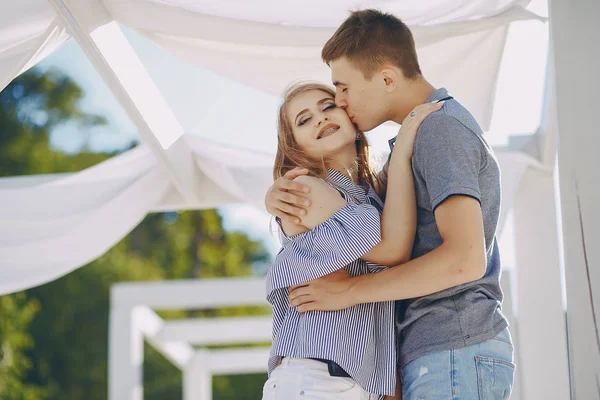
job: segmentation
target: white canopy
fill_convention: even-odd
[[[141,33],[170,51],[193,63],[213,70],[221,74],[277,96],[292,80],[309,79],[330,82],[328,67],[320,60],[321,47],[351,10],[366,6],[379,8],[400,16],[413,29],[424,73],[433,84],[453,88],[453,93],[467,105],[485,129],[489,126],[499,66],[509,23],[518,20],[539,18],[522,8],[529,1],[515,0],[501,0],[490,2],[485,0],[461,1],[449,0],[372,2],[358,1],[336,1],[274,2],[266,0],[247,2],[243,1],[121,0],[89,0],[82,2],[64,1],[81,15],[76,22],[85,33],[113,19]],[[12,78],[38,62],[68,39],[64,26],[48,2],[41,0],[26,0],[4,4],[0,18],[0,88],[5,87]]]
[[[525,10],[528,1],[508,0],[285,1],[137,0],[20,0],[0,3],[0,89],[72,37],[77,41],[138,128],[144,146],[76,174],[8,178],[0,179],[0,295],[47,282],[87,263],[104,252],[131,230],[150,211],[211,207],[246,200],[260,206],[264,190],[270,182],[272,157],[210,144],[186,135],[117,25],[127,25],[181,58],[263,91],[278,95],[291,80],[311,79],[329,82],[328,68],[319,60],[320,48],[351,9],[373,7],[394,13],[405,21],[414,32],[423,72],[434,85],[448,87],[472,112],[486,130],[489,126],[499,67],[509,24],[516,20],[541,19]],[[556,62],[556,86],[559,98],[547,103],[547,124],[535,135],[536,159],[522,152],[498,151],[503,174],[503,215],[513,208],[518,236],[529,232],[528,243],[518,251],[519,282],[529,282],[546,301],[544,309],[520,297],[520,339],[528,360],[547,360],[523,365],[529,380],[522,390],[539,398],[562,397],[566,372],[564,318],[560,297],[559,252],[547,243],[563,243],[556,239],[552,172],[556,155],[555,138],[573,140],[560,155],[561,196],[563,203],[565,250],[569,295],[585,307],[569,317],[570,328],[579,340],[570,365],[582,372],[574,391],[586,398],[598,398],[596,383],[600,368],[594,296],[600,286],[589,266],[600,254],[591,244],[600,239],[597,209],[599,181],[592,176],[597,135],[590,135],[598,82],[593,75],[600,67],[596,44],[600,39],[600,29],[592,16],[600,14],[598,0],[551,1],[556,30],[552,36]],[[577,57],[567,57],[572,45]],[[519,285],[521,295],[531,286]],[[556,135],[558,113],[561,131]],[[588,112],[578,114],[577,106]]]
[[[470,107],[484,126],[489,125],[498,70],[508,25],[511,21],[537,17],[523,8],[525,2],[512,0],[457,2],[453,0],[420,1],[362,2],[331,1],[283,2],[259,1],[115,0],[61,1],[28,0],[3,4],[0,13],[0,88],[4,87],[16,76],[48,55],[74,34],[92,60],[103,57],[111,66],[99,73],[119,72],[113,55],[115,43],[106,44],[108,37],[117,42],[119,38],[105,32],[113,19],[136,30],[182,58],[264,91],[279,94],[288,83],[299,78],[330,82],[328,67],[320,61],[320,49],[351,9],[369,6],[392,12],[405,20],[414,31],[424,72],[431,81],[452,88],[453,93]],[[171,114],[163,114],[170,126],[161,121],[141,121],[148,132],[142,136],[146,145],[74,175],[43,176],[0,179],[0,293],[12,292],[52,280],[100,256],[138,224],[149,211],[215,207],[227,203],[246,201],[259,205],[271,180],[272,157],[216,146],[176,132],[181,129]],[[155,118],[162,99],[156,94],[152,112],[139,111],[152,88],[146,88],[142,96],[131,87],[125,87],[116,98],[129,97],[135,104],[124,104],[134,120]],[[507,164],[504,169],[517,171],[504,177],[505,193],[516,193],[520,176],[527,164],[536,161],[520,156],[518,164]],[[181,166],[173,165],[185,155],[194,160],[193,165]],[[129,85],[125,78],[117,76],[109,85]],[[505,195],[505,206],[512,201]]]

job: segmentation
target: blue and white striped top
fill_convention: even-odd
[[[358,259],[381,241],[380,220],[383,204],[371,186],[367,190],[353,183],[349,178],[330,168],[328,177],[348,203],[328,220],[306,232],[288,238],[281,229],[282,247],[267,275],[267,298],[273,308],[273,339],[268,368],[269,374],[273,371],[281,357],[328,359],[337,363],[367,392],[382,395],[393,395],[395,391],[395,379],[396,359],[393,302],[361,304],[340,311],[328,312],[317,311],[301,313],[288,306],[288,287],[322,277],[343,268],[352,276],[376,272],[387,268]]]

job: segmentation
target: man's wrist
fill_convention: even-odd
[[[363,285],[362,284],[367,276],[368,275],[360,275],[350,279],[350,285],[348,289],[348,293],[351,304],[351,306],[357,305],[366,302],[362,298],[362,289]]]

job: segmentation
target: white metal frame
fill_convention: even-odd
[[[212,375],[217,374],[231,374],[261,372],[266,371],[269,348],[257,347],[211,350],[204,348],[195,349],[194,346],[245,344],[271,342],[272,321],[270,316],[262,316],[164,321],[152,309],[196,309],[235,306],[269,305],[265,299],[265,283],[263,278],[226,278],[197,281],[141,282],[117,284],[111,290],[111,302],[109,332],[109,400],[142,400],[143,345],[145,340],[183,372],[183,400],[212,400]]]
[[[272,316],[262,316],[164,321],[151,309],[195,309],[236,306],[268,305],[265,299],[265,281],[261,278],[218,278],[220,279],[122,283],[112,286],[109,332],[109,400],[141,400],[143,396],[142,380],[144,339],[183,372],[183,400],[212,400],[212,376],[216,374],[230,374],[266,372],[269,348],[257,347],[211,350],[204,348],[196,349],[192,346],[246,344],[271,342]],[[504,312],[512,326],[518,326],[513,308],[510,272],[505,272],[502,281],[506,301]],[[519,400],[519,395],[515,394],[512,399]],[[520,381],[523,376],[517,371]]]

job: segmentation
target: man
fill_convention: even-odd
[[[512,344],[506,321],[501,311],[502,293],[499,282],[501,268],[495,232],[500,210],[500,178],[498,164],[491,148],[483,138],[481,129],[471,114],[444,89],[435,89],[421,74],[412,34],[406,25],[392,15],[373,10],[353,12],[322,49],[322,58],[330,66],[333,82],[337,89],[336,104],[344,109],[360,130],[368,131],[389,120],[401,123],[413,108],[421,103],[446,100],[442,110],[427,117],[422,124],[416,139],[412,164],[417,202],[417,227],[412,261],[381,272],[352,278],[342,271],[295,288],[290,292],[290,304],[303,312],[317,310],[336,310],[363,303],[397,300],[396,315],[399,354],[398,373],[401,378],[403,399],[505,399],[510,395],[514,372]],[[311,205],[301,195],[307,189],[292,179],[306,172],[296,170],[277,180],[267,194],[266,205],[271,214],[292,222]]]

